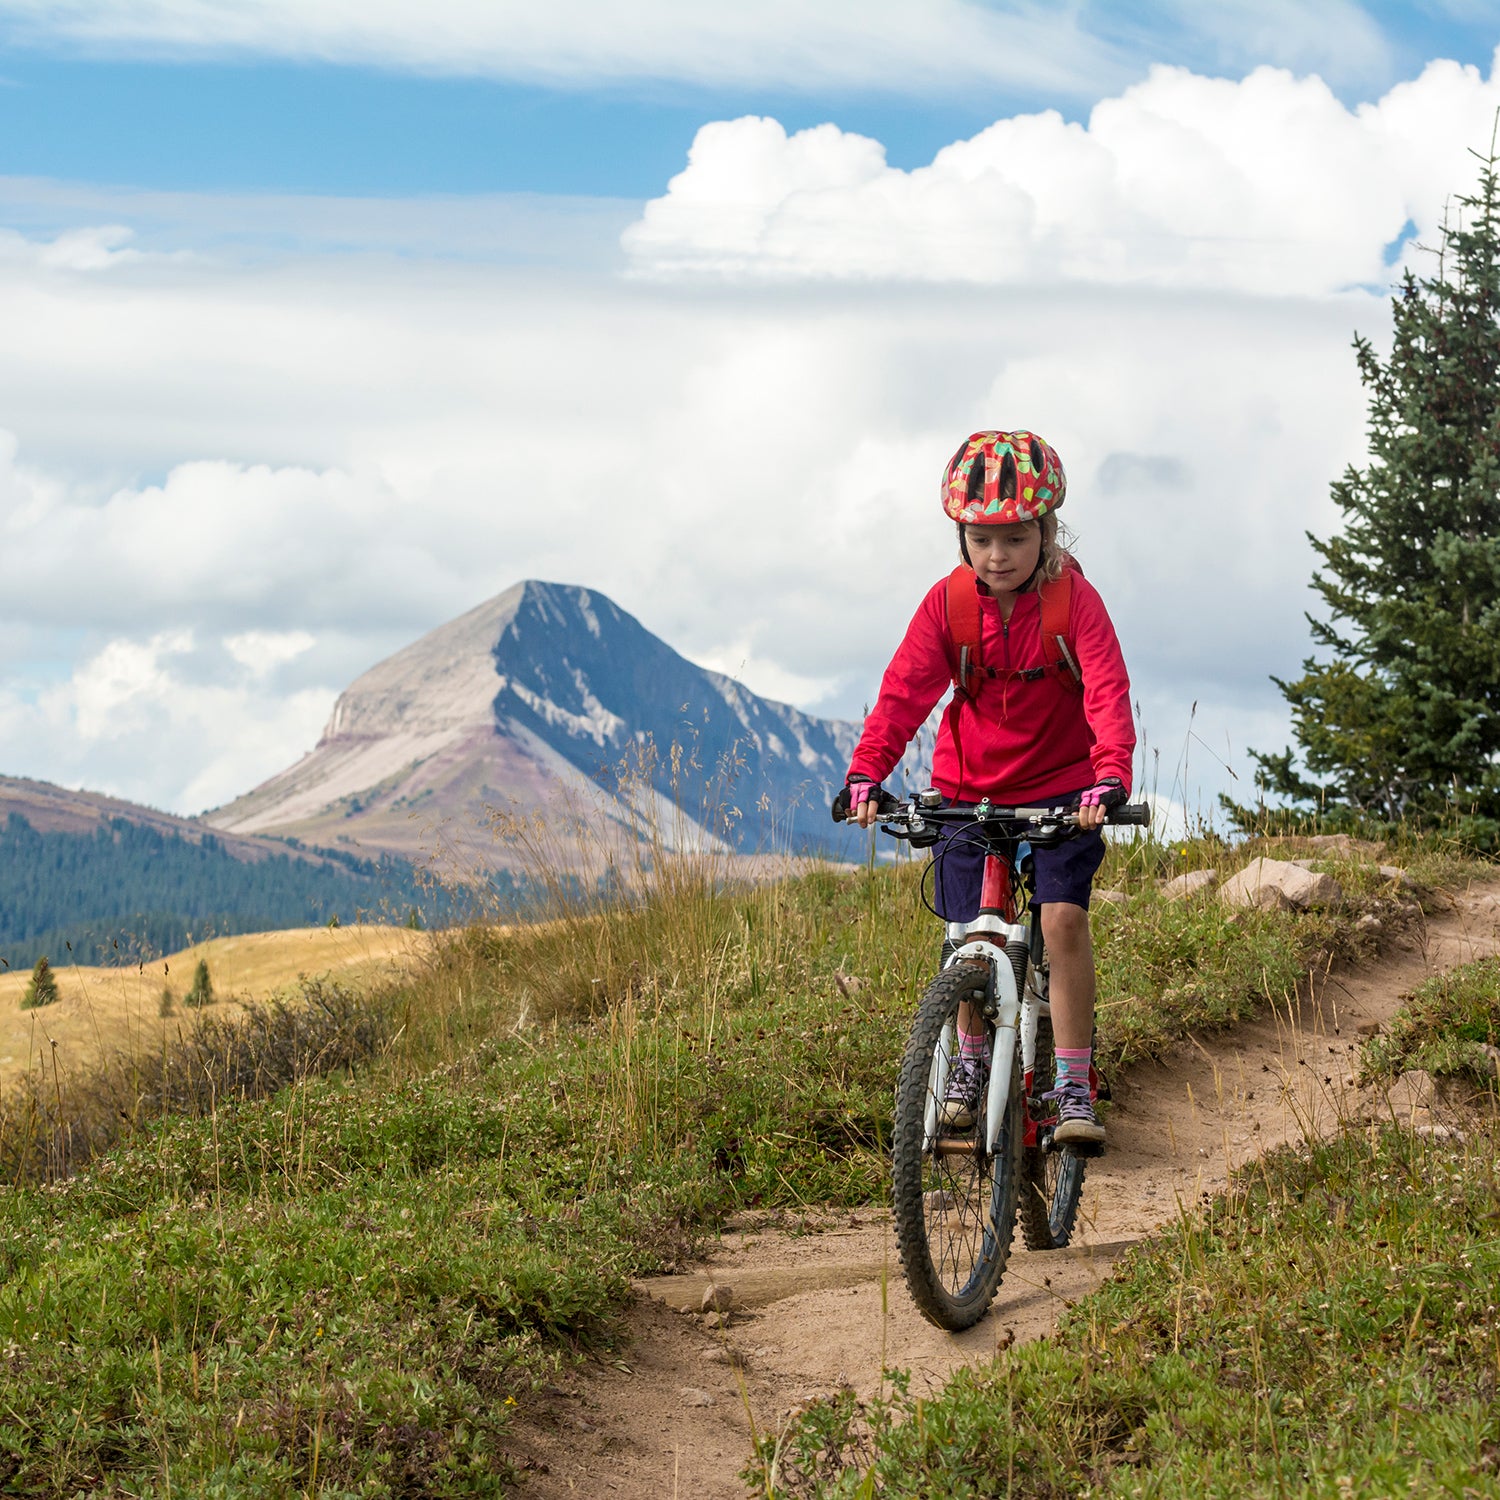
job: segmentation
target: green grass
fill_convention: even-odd
[[[862,1405],[847,1391],[818,1404],[787,1431],[764,1442],[759,1466],[746,1477],[766,1496],[1103,1497],[1500,1495],[1500,1193],[1493,1126],[1481,1129],[1463,1151],[1400,1131],[1351,1132],[1324,1144],[1264,1161],[1237,1188],[1134,1253],[1100,1290],[1075,1306],[1054,1338],[1011,1350],[989,1365],[960,1373],[936,1400],[914,1400],[898,1376],[886,1401]]]
[[[1496,1055],[1492,1050],[1500,1041],[1500,958],[1484,958],[1426,980],[1407,1000],[1387,1028],[1363,1046],[1361,1062],[1362,1073],[1369,1078],[1392,1078],[1409,1069],[1422,1069],[1436,1077],[1451,1077],[1494,1090],[1497,1082]]]
[[[307,1001],[258,1012],[251,1047],[210,1017],[160,1069],[116,1069],[94,1092],[14,1095],[0,1104],[0,1142],[15,1185],[0,1193],[0,1486],[13,1493],[447,1495],[501,1493],[514,1479],[517,1415],[568,1360],[614,1345],[631,1275],[679,1266],[699,1252],[728,1214],[751,1207],[771,1217],[883,1196],[893,1073],[916,1000],[937,959],[939,927],[920,910],[916,866],[819,871],[747,890],[726,884],[720,871],[675,869],[628,907],[577,902],[549,925],[505,933],[478,927],[441,938],[425,971],[357,1007],[331,986],[309,985]],[[1133,893],[1128,906],[1099,909],[1102,1045],[1118,1064],[1149,1054],[1177,1035],[1225,1024],[1302,983],[1344,929],[1328,917],[1256,914],[1228,923],[1213,902],[1165,903],[1153,891],[1161,868],[1197,856],[1143,844],[1116,847],[1101,882]]]

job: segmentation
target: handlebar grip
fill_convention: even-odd
[[[833,802],[831,810],[832,819],[837,823],[849,821],[850,816],[848,790],[847,786],[838,793]],[[876,800],[877,814],[883,816],[898,810],[904,805],[901,799],[882,787]]]
[[[1133,825],[1150,827],[1152,818],[1151,806],[1147,802],[1121,805],[1109,811],[1106,822],[1115,825]]]

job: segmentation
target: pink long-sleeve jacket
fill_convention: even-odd
[[[1127,672],[1112,622],[1096,589],[1077,571],[1072,582],[1071,633],[1084,684],[1082,694],[1052,671],[1034,682],[1004,675],[985,680],[976,699],[960,703],[956,737],[953,708],[943,715],[934,752],[933,784],[949,798],[1019,805],[1074,791],[1115,775],[1129,791],[1135,741]],[[947,579],[926,594],[883,677],[878,699],[867,719],[848,771],[882,781],[893,770],[911,739],[952,682],[957,653],[947,621]],[[1017,596],[1010,620],[1003,622],[997,603],[975,579],[981,598],[981,654],[986,667],[1027,669],[1044,665],[1039,596],[1033,591]]]

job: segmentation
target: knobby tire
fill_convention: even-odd
[[[1019,1048],[1015,1052],[1006,1116],[994,1156],[923,1151],[924,1124],[939,1043],[947,1034],[956,1056],[956,1021],[959,1003],[967,998],[978,1009],[985,999],[988,975],[983,965],[959,962],[933,981],[922,998],[905,1050],[897,1086],[893,1135],[893,1213],[900,1257],[910,1293],[921,1314],[938,1327],[954,1332],[974,1325],[988,1309],[1005,1269],[1013,1238],[1020,1173],[1024,1108]],[[984,1093],[975,1123],[969,1131],[943,1130],[949,1139],[983,1142],[985,1132]],[[994,1022],[985,1021],[993,1057]]]
[[[1074,1232],[1085,1172],[1085,1161],[1069,1148],[1044,1152],[1040,1144],[1023,1150],[1020,1215],[1024,1245],[1029,1251],[1059,1249],[1068,1245]],[[1038,1018],[1031,1096],[1034,1100],[1054,1087],[1056,1069],[1051,1021],[1045,1013]]]

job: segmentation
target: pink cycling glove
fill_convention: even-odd
[[[1107,777],[1081,794],[1079,801],[1080,808],[1100,806],[1108,809],[1125,803],[1128,795],[1121,780],[1116,777]]]
[[[850,781],[847,787],[849,795],[849,816],[856,816],[861,806],[873,798],[878,798],[880,791],[880,784],[871,780]]]

